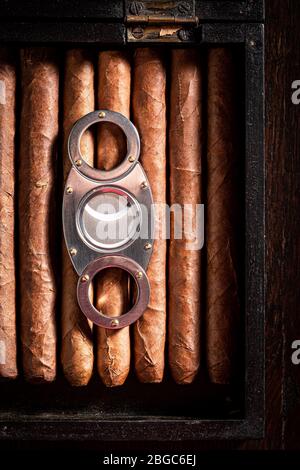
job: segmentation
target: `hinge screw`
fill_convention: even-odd
[[[100,117],[98,118],[104,118],[106,115],[104,111],[101,111],[98,116]]]
[[[77,159],[75,163],[77,167],[80,167],[82,165],[82,161],[83,160],[79,159],[78,160]]]
[[[67,186],[66,193],[68,194],[72,194],[73,192],[73,188],[69,186],[68,188]]]
[[[138,26],[132,29],[132,34],[135,39],[141,39],[143,37],[144,33],[144,31],[142,27]]]
[[[178,36],[181,41],[188,41],[193,39],[193,32],[190,30],[180,29],[178,32]]]
[[[141,279],[143,277],[143,273],[140,271],[136,273],[136,277],[137,279]]]
[[[144,245],[144,249],[146,250],[150,250],[152,248],[152,244],[151,243],[147,243]]]
[[[115,319],[114,318],[111,322],[111,326],[113,327],[117,327],[119,324],[119,320]]]
[[[143,181],[141,184],[141,189],[147,189],[148,187],[148,185],[146,181]]]
[[[89,279],[89,275],[85,274],[87,275],[83,275],[81,278],[81,282],[87,282]]]
[[[134,15],[139,15],[142,11],[144,7],[143,3],[141,2],[135,1],[131,3],[129,9],[130,13]]]
[[[69,250],[71,256],[76,256],[77,252],[77,249],[75,248],[71,248],[70,251]]]
[[[132,163],[135,161],[135,157],[133,156],[129,156],[128,159],[129,162]]]

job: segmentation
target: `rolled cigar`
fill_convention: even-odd
[[[25,378],[32,382],[54,381],[56,373],[56,333],[55,312],[56,286],[52,250],[55,244],[55,234],[53,230],[55,224],[54,201],[54,180],[56,161],[56,141],[58,133],[59,73],[54,50],[43,48],[29,48],[21,50],[22,100],[19,173],[20,177],[19,194],[19,228],[20,252],[21,321],[22,360]]]
[[[166,72],[164,58],[161,52],[155,49],[141,48],[136,51],[135,56],[134,75],[133,112],[134,122],[138,129],[141,140],[141,161],[150,183],[156,210],[156,234],[164,233],[163,225],[165,221],[166,183]],[[162,381],[164,372],[164,357],[166,330],[166,240],[157,238],[154,242],[153,251],[147,271],[151,289],[149,306],[142,316],[136,323],[134,329],[135,370],[139,381],[147,383],[156,383]]]
[[[99,54],[98,71],[99,76],[98,81],[99,86],[98,93],[98,109],[107,109],[121,113],[129,118],[130,114],[130,96],[131,70],[129,58],[124,51],[106,51]],[[104,384],[108,387],[120,386],[124,383],[128,375],[130,367],[130,340],[129,327],[113,331],[97,327],[97,361],[98,371]],[[119,316],[127,311],[129,299],[129,278],[126,272],[113,268],[104,271],[97,279],[97,292],[96,305],[99,311],[108,316]],[[117,166],[126,156],[126,141],[120,128],[104,123],[99,127],[98,140],[97,165],[100,169],[109,170]]]
[[[0,56],[0,170],[0,218],[1,222],[0,227],[0,377],[11,378],[17,377],[16,349],[16,316],[15,293],[15,262],[14,239],[14,185],[15,170],[14,155],[15,147],[14,143],[15,131],[15,103],[16,81],[16,67],[13,56],[5,49],[0,49]]]
[[[188,206],[193,225],[196,218],[197,205],[201,203],[201,160],[202,156],[201,83],[201,77],[200,58],[197,51],[192,49],[172,50],[171,81],[170,123],[169,138],[170,166],[170,205],[177,204],[185,211]],[[185,230],[181,239],[175,237],[174,224],[174,218],[171,218],[169,257],[169,362],[172,375],[175,381],[180,384],[190,384],[194,379],[200,366],[200,249],[192,249],[190,237]],[[184,212],[183,223],[188,223]]]
[[[77,301],[77,285],[78,277],[70,261],[64,241],[63,242],[62,275],[62,338],[61,361],[65,377],[72,386],[83,386],[87,384],[92,376],[94,359],[93,348],[92,325],[81,311]],[[86,114],[94,110],[94,66],[90,54],[83,50],[75,49],[67,51],[65,61],[64,96],[64,113],[63,118],[64,140],[63,167],[64,182],[67,178],[71,165],[67,150],[67,142],[70,130],[77,120]],[[81,138],[81,152],[84,160],[94,167],[94,140],[91,131],[87,130]],[[93,294],[91,289],[90,295],[91,299]]]
[[[218,48],[209,50],[208,59],[208,120],[207,163],[207,213],[206,234],[207,256],[207,316],[206,323],[208,372],[212,383],[225,384],[230,381],[233,370],[233,361],[235,350],[235,338],[239,312],[239,306],[237,286],[235,228],[237,223],[236,216],[236,201],[238,196],[235,190],[236,178],[236,152],[234,140],[234,83],[233,60],[230,51],[224,48]]]

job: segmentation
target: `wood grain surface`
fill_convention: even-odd
[[[300,194],[300,145],[299,138],[300,106],[293,105],[291,99],[291,83],[300,79],[300,31],[299,26],[300,2],[296,0],[267,0],[266,72],[266,187],[267,261],[267,307],[266,311],[267,325],[266,329],[267,359],[267,419],[266,438],[261,446],[271,449],[300,449],[300,366],[293,365],[291,361],[291,344],[296,339],[300,339],[300,318],[299,314],[300,294],[300,233],[299,216]]]

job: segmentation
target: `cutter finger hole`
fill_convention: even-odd
[[[99,258],[88,265],[78,280],[77,294],[79,305],[84,314],[94,323],[101,327],[109,329],[119,329],[134,323],[143,313],[147,307],[149,301],[150,293],[149,281],[145,272],[141,266],[132,259],[118,255],[106,256]],[[127,272],[134,280],[136,288],[135,302],[125,314],[125,305],[128,306],[129,296],[123,293],[123,312],[118,312],[111,310],[109,313],[106,304],[107,299],[111,307],[113,303],[111,301],[113,297],[109,291],[116,279],[115,274],[121,271],[116,271],[116,267],[123,272],[123,277],[118,276],[116,281],[123,279]],[[106,280],[103,286],[102,295],[99,296],[96,306],[93,305],[89,296],[89,289],[91,284],[99,273],[106,273]],[[107,273],[111,274],[107,278]]]
[[[110,181],[119,179],[131,170],[138,160],[140,153],[140,141],[138,133],[133,123],[120,113],[114,112],[107,110],[99,110],[86,115],[77,121],[71,130],[68,141],[68,149],[69,157],[74,167],[79,173],[88,178],[97,181]],[[82,137],[89,127],[97,123],[107,123],[115,125],[125,136],[127,149],[125,157],[119,165],[111,169],[99,169],[92,167],[84,158],[82,151]],[[105,168],[105,154],[103,156],[104,168]]]

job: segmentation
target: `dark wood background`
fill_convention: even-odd
[[[267,288],[266,303],[266,372],[266,436],[262,441],[226,442],[137,443],[69,443],[65,442],[53,443],[1,443],[1,449],[29,448],[40,449],[60,448],[69,449],[76,448],[97,450],[98,452],[132,454],[139,452],[181,452],[220,449],[267,449],[272,450],[289,449],[300,450],[300,366],[293,365],[291,361],[291,345],[293,341],[300,338],[300,192],[300,106],[293,105],[291,99],[291,85],[294,80],[300,80],[300,0],[266,0],[266,230],[267,234],[266,243]]]
[[[266,356],[267,360],[266,393],[266,438],[261,442],[252,443],[248,442],[243,445],[247,448],[284,449],[300,449],[300,366],[293,365],[291,361],[291,344],[296,339],[300,339],[300,272],[299,268],[300,244],[300,219],[299,215],[300,199],[300,142],[299,138],[300,106],[293,105],[291,99],[291,83],[300,78],[300,2],[296,0],[266,0],[266,23],[266,145],[265,149],[266,159],[266,258],[267,274],[266,317]]]

